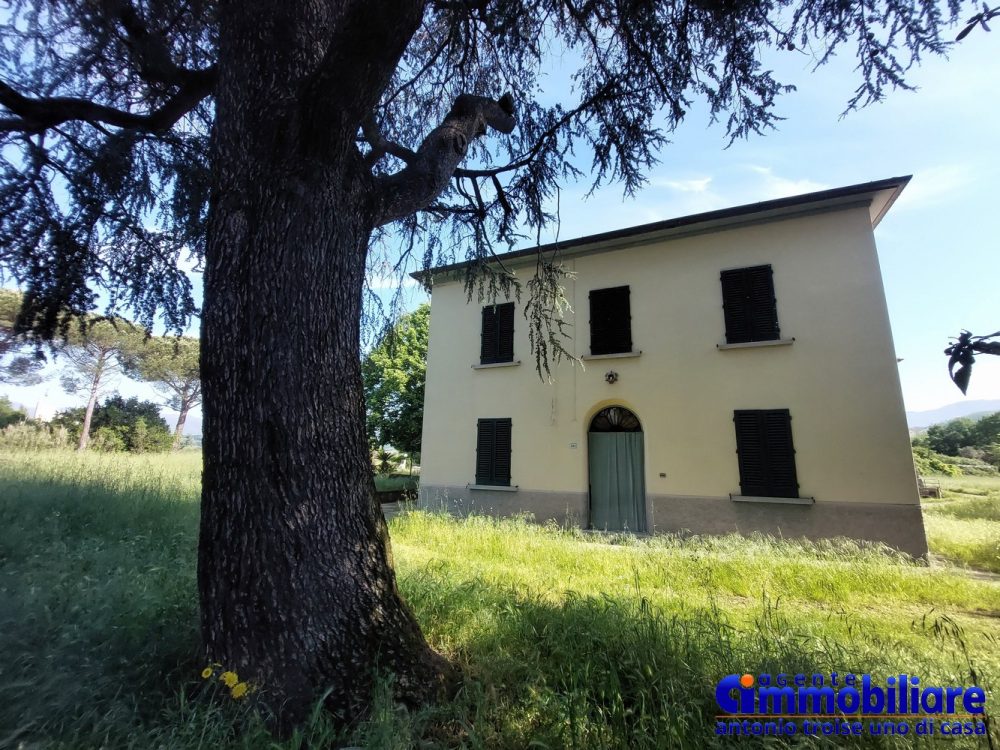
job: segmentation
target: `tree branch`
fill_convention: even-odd
[[[20,118],[5,118],[0,121],[0,131],[42,132],[71,120],[84,121],[94,124],[101,123],[124,128],[133,128],[155,133],[167,131],[184,115],[192,109],[213,90],[216,78],[214,66],[203,70],[191,71],[187,81],[175,95],[158,108],[146,114],[128,112],[80,98],[62,97],[29,98],[17,92],[7,83],[0,81],[0,103]]]
[[[387,153],[399,159],[407,164],[411,164],[416,158],[416,154],[410,149],[384,138],[379,128],[374,114],[369,114],[362,123],[361,129],[365,138],[372,147],[372,151],[365,156],[365,166],[372,166]]]
[[[169,47],[161,37],[150,32],[130,2],[123,0],[110,0],[108,4],[110,12],[120,23],[126,34],[128,47],[132,50],[138,64],[140,74],[145,81],[181,86],[188,83],[202,72],[177,65],[172,59]]]
[[[447,187],[458,165],[465,156],[472,140],[487,133],[487,126],[502,133],[511,133],[516,125],[513,100],[508,93],[498,101],[483,97],[464,94],[457,97],[451,110],[441,124],[426,137],[408,166],[398,173],[378,178],[382,190],[383,208],[378,224],[384,224],[406,216],[431,204]]]

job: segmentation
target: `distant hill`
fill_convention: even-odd
[[[977,417],[1000,411],[1000,400],[971,400],[954,403],[932,410],[913,412],[906,412],[907,423],[910,428],[922,428],[961,417]]]

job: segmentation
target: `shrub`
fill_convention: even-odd
[[[25,421],[27,417],[26,413],[22,410],[14,408],[7,396],[0,396],[0,428],[2,428]]]
[[[914,445],[912,449],[914,464],[919,475],[925,475],[936,474],[950,476],[959,476],[963,473],[960,468],[952,462],[951,458],[935,452],[925,445]]]
[[[125,399],[117,394],[96,407],[91,420],[91,441],[98,441],[94,447],[103,451],[125,451],[138,453],[167,451],[172,447],[172,437],[168,425],[159,413],[159,406],[155,403],[134,398]],[[84,409],[76,408],[60,413],[55,421],[68,428],[73,439],[78,440],[84,417]]]
[[[0,447],[8,449],[32,451],[49,448],[67,448],[70,444],[70,438],[69,431],[64,427],[57,425],[49,425],[36,421],[24,421],[15,424],[11,424],[0,430]]]

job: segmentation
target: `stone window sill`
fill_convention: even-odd
[[[483,490],[507,492],[516,492],[520,488],[516,485],[512,486],[508,485],[487,485],[471,484],[466,486],[470,490]]]
[[[639,357],[642,353],[641,349],[640,351],[634,351],[594,355],[585,355],[581,357],[584,361],[624,358],[634,358]]]
[[[725,343],[716,345],[719,350],[755,348],[791,345],[795,340],[794,336],[793,338],[762,341],[738,343],[731,344]]]
[[[770,497],[750,496],[736,495],[730,494],[730,499],[735,502],[751,503],[770,504],[815,505],[815,499],[812,497]]]
[[[482,369],[488,369],[510,367],[518,366],[522,363],[519,359],[514,361],[482,364],[474,364],[470,367],[475,370]]]

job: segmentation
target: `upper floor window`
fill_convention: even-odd
[[[780,330],[778,325],[773,280],[773,272],[770,264],[752,267],[722,271],[721,278],[726,334],[726,343],[731,344],[776,340],[780,339]]]
[[[768,410],[736,410],[734,414],[741,492],[745,496],[794,498],[799,496],[795,460],[795,452],[792,441],[791,420],[789,409],[772,409]]]
[[[513,362],[514,302],[507,303],[486,306],[482,308],[481,350],[480,363],[487,364]]]
[[[613,354],[632,351],[630,304],[630,286],[619,287],[592,290],[589,295],[590,307],[590,328],[591,338],[590,345],[591,355]]]

